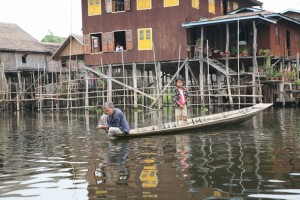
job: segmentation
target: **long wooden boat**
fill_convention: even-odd
[[[139,137],[137,136],[155,135],[166,134],[175,132],[209,127],[224,126],[243,122],[251,118],[257,114],[273,105],[274,104],[260,103],[253,106],[240,109],[236,110],[219,113],[205,116],[191,118],[187,120],[187,126],[177,126],[176,122],[172,122],[166,123],[159,125],[154,125],[140,128],[132,129],[129,134],[125,136],[123,135],[113,135],[117,138]]]

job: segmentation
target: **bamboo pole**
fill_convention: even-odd
[[[238,51],[237,49],[238,55],[237,53],[238,57],[237,61],[238,63],[238,95],[239,93],[238,100],[238,107],[240,110],[240,61],[239,54],[240,50],[239,45],[240,47],[239,42],[239,35],[240,27],[239,18],[238,16],[237,27],[237,47]]]
[[[211,101],[211,91],[210,93],[211,86],[210,71],[210,65],[209,60],[210,62],[209,55],[209,49],[208,40],[206,41],[206,45],[207,53],[206,51],[207,55],[207,80],[208,94],[209,94],[208,97],[208,102],[210,109],[211,107],[211,103],[210,105]]]
[[[159,78],[157,66],[155,52],[154,43],[152,42],[153,47],[153,51],[154,65],[155,70],[156,84],[156,88],[157,98],[161,97],[160,96],[159,85]],[[160,109],[160,105],[158,101],[158,109]]]
[[[108,81],[107,79],[108,85],[108,92],[107,101],[111,101],[110,102],[112,101],[112,66],[110,63],[108,66]]]
[[[231,87],[229,79],[229,61],[228,56],[230,56],[226,53],[226,78],[227,82],[228,94],[231,107],[233,107],[233,100],[231,94]],[[229,50],[229,25],[230,24],[226,23],[226,52],[228,52]]]
[[[200,71],[199,75],[200,89],[201,103],[203,106],[204,102],[204,78],[203,61],[203,48],[204,32],[204,28],[205,27],[201,26],[201,30],[200,47],[201,47],[199,55],[200,61],[199,60],[200,64]]]
[[[257,88],[256,87],[256,74],[258,70],[257,69],[256,51],[257,47],[257,31],[255,21],[252,21],[253,29],[253,54],[255,51],[255,55],[253,55],[253,64],[252,81],[253,88],[252,95],[253,93],[253,98],[252,102],[254,106],[256,103],[256,96],[255,98]]]
[[[85,68],[85,108],[86,110],[89,106],[89,92],[88,89],[89,91],[88,76],[88,72]]]
[[[297,59],[296,63],[297,61],[297,67],[296,65],[297,69],[297,80],[299,80],[299,52],[297,52]]]
[[[136,63],[132,63],[132,67],[133,79],[133,86],[136,90],[137,88],[137,68]],[[138,100],[137,96],[137,92],[135,90],[134,93],[134,108],[137,108]]]

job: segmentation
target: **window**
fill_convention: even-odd
[[[121,12],[126,10],[130,10],[130,0],[105,0],[105,9],[107,13],[114,12]]]
[[[69,60],[61,60],[61,66],[64,67],[68,67],[69,65]]]
[[[199,9],[199,0],[192,0],[192,7],[198,9]]]
[[[238,9],[239,5],[238,7],[238,3],[234,2],[233,3],[233,10],[234,10]]]
[[[22,55],[22,63],[25,63],[23,64],[27,63],[27,59],[28,53],[24,53],[26,54]]]
[[[215,14],[215,0],[209,0],[209,13]]]
[[[281,45],[281,34],[279,26],[278,28],[277,26],[275,31],[276,39],[276,43],[277,45]]]
[[[164,0],[164,7],[168,7],[177,6],[179,5],[179,0]]]
[[[151,0],[136,0],[137,2],[137,10],[151,9],[152,5],[151,4]]]
[[[96,15],[100,15],[101,13],[101,0],[87,0],[88,4],[88,15],[91,16]]]
[[[95,34],[91,34],[91,53],[95,53],[103,51],[102,50],[102,38],[101,33],[93,33]]]
[[[133,48],[132,41],[132,32],[131,30],[127,30],[125,31],[119,31],[103,33],[101,35],[101,41],[102,51],[105,52],[112,52],[116,51],[116,48],[117,44],[118,44],[123,47],[123,50],[130,50]]]
[[[138,29],[138,50],[152,50],[152,28],[145,28],[143,29]]]

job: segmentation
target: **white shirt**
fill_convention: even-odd
[[[118,47],[117,45],[116,50],[117,51],[123,51],[124,50],[122,46],[120,46]]]

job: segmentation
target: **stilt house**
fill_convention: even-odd
[[[145,98],[145,93],[142,92],[140,88],[148,94],[151,92],[152,96],[147,97],[151,102],[150,108],[157,100],[162,102],[161,94],[168,90],[167,88],[178,74],[183,75],[187,81],[187,85],[196,85],[195,92],[195,96],[197,96],[200,83],[202,98],[197,98],[192,104],[200,99],[204,104],[204,79],[208,80],[209,76],[203,76],[204,73],[210,74],[199,69],[199,61],[195,62],[188,58],[194,50],[190,46],[193,42],[189,30],[182,26],[185,23],[198,20],[204,18],[211,18],[225,15],[231,11],[244,7],[262,6],[261,2],[254,0],[145,0],[82,0],[83,32],[84,35],[83,44],[85,48],[85,64],[90,67],[99,66],[103,66],[102,71],[105,75],[97,73],[103,77],[112,77],[106,78],[108,92],[107,99],[111,100],[113,96],[123,96],[120,101],[122,102],[128,98],[133,96],[134,107],[137,105],[137,101],[141,101],[143,105],[147,104],[147,99],[137,100],[136,93],[141,93]],[[128,84],[135,89],[134,94],[126,94],[116,93],[113,95],[112,89],[117,87],[110,82],[118,83],[111,78],[120,76],[125,88]],[[118,44],[123,47],[123,51],[119,52],[117,48]],[[158,98],[152,99],[153,94]],[[114,102],[119,101],[115,97]],[[183,65],[186,70],[182,70]],[[168,98],[167,102],[171,102]],[[207,98],[207,102],[211,101]]]
[[[11,105],[11,108],[15,107],[19,110],[21,105],[28,106],[34,106],[33,103],[35,100],[35,87],[39,84],[44,84],[47,82],[46,75],[48,67],[48,59],[51,55],[51,51],[46,47],[15,24],[5,23],[0,23],[0,56],[1,86],[1,109],[7,109],[7,105]]]

